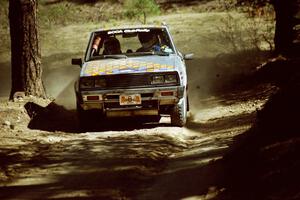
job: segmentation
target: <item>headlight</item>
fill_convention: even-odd
[[[171,74],[169,75],[165,75],[165,83],[177,83],[177,78],[175,74]]]
[[[94,80],[91,78],[87,78],[88,77],[84,78],[81,78],[80,81],[80,88],[84,89],[93,88],[94,86]]]
[[[95,79],[95,87],[98,88],[105,88],[106,86],[106,80],[103,78],[97,78],[99,79]]]
[[[176,84],[178,82],[177,75],[175,74],[167,74],[165,75],[162,74],[158,75],[153,75],[152,77],[151,84]]]
[[[162,75],[156,75],[152,76],[152,79],[151,84],[163,84],[164,82],[164,76]]]

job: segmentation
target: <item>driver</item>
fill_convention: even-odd
[[[121,50],[120,43],[118,39],[114,37],[110,37],[106,39],[104,43],[104,48],[103,55],[122,54]]]
[[[149,32],[142,32],[138,34],[139,41],[141,42],[142,46],[141,48],[137,49],[137,52],[143,52],[156,51],[160,51],[159,39],[157,35],[153,33]]]

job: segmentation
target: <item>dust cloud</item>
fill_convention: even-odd
[[[203,109],[214,106],[218,106],[217,96],[219,96],[219,93],[223,93],[222,88],[227,84],[231,77],[229,77],[231,73],[230,70],[223,66],[218,65],[215,58],[196,58],[193,60],[187,62],[188,82],[188,87],[190,106],[190,111],[194,117],[200,117]]]
[[[193,120],[202,122],[222,116],[229,116],[233,113],[250,113],[257,108],[261,107],[264,102],[257,102],[252,106],[250,97],[259,92],[261,88],[257,88],[247,93],[242,93],[247,90],[247,82],[251,81],[251,74],[255,73],[255,68],[261,60],[257,58],[264,59],[267,55],[263,52],[240,52],[242,53],[228,54],[220,54],[213,57],[200,57],[187,61],[188,85],[188,90],[190,105],[190,113]],[[235,95],[239,93],[243,95]],[[240,109],[239,111],[235,110],[238,108]],[[245,101],[247,99],[250,101]]]
[[[78,75],[75,69],[66,70],[69,69],[69,68],[65,69],[60,69],[53,71],[47,71],[44,75],[44,82],[47,93],[50,98],[55,100],[55,104],[56,103],[63,106],[68,109],[74,109],[76,108],[74,86],[75,81]]]
[[[80,67],[71,65],[71,58],[77,55],[67,55],[52,55],[44,59],[43,65],[44,69],[43,74],[43,79],[47,94],[52,99],[54,99],[56,104],[63,106],[67,109],[76,109],[76,100],[74,90],[74,85],[75,81],[79,75]]]
[[[243,60],[243,55],[233,55],[227,54],[222,56],[218,55],[214,57],[196,57],[192,60],[186,61],[188,77],[188,85],[190,108],[190,112],[194,118],[201,118],[201,113],[206,109],[223,106],[223,103],[220,97],[228,95],[228,91],[232,91],[232,84],[235,84],[244,74],[248,74],[251,69],[248,60]],[[74,110],[76,107],[76,99],[74,89],[74,85],[75,81],[78,77],[80,71],[80,67],[71,65],[71,58],[76,57],[80,57],[76,54],[53,54],[47,57],[43,57],[42,68],[43,66],[43,81],[48,97],[55,100],[55,103],[64,107],[70,110]],[[10,63],[0,63],[2,73],[0,75],[1,80],[0,89],[0,97],[7,98],[10,90]],[[247,63],[247,67],[243,66],[243,63]],[[257,66],[254,63],[253,66]]]
[[[42,66],[43,70],[43,80],[44,84],[48,97],[55,100],[56,103],[65,107],[69,109],[75,109],[75,104],[74,83],[79,74],[80,70],[79,66],[71,66],[71,60],[72,56],[68,55],[62,59],[56,55],[52,55],[49,57],[43,58]],[[1,70],[0,77],[1,82],[0,85],[0,99],[8,99],[11,87],[11,71],[10,62],[6,62],[4,63],[0,63],[0,72]]]

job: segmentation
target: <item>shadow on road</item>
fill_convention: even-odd
[[[141,119],[141,117],[135,118],[114,118],[106,119],[102,117],[96,113],[89,117],[90,122],[89,123],[90,127],[86,127],[82,128],[78,119],[76,110],[68,110],[63,106],[59,105],[54,102],[50,103],[47,107],[43,107],[39,105],[32,102],[25,103],[25,108],[27,112],[31,119],[28,128],[41,130],[53,132],[58,131],[73,133],[78,133],[90,131],[94,132],[109,131],[128,131],[138,129],[147,129],[156,127],[161,126],[167,127],[172,125],[165,123],[144,123]]]
[[[219,162],[200,163],[205,159],[223,154],[222,149],[216,149],[211,152],[199,151],[193,155],[176,158],[169,158],[169,154],[181,151],[182,149],[174,143],[164,138],[159,138],[156,136],[147,136],[141,137],[137,135],[131,135],[126,137],[122,136],[107,138],[98,138],[91,140],[76,139],[66,142],[60,142],[52,144],[45,144],[34,142],[19,147],[18,152],[5,152],[6,165],[16,165],[19,167],[7,173],[16,173],[20,174],[18,180],[13,184],[9,184],[0,186],[0,199],[46,199],[71,200],[80,199],[84,200],[97,199],[179,199],[194,196],[204,195],[208,192],[208,188],[215,186],[222,179],[223,169]],[[33,155],[27,157],[19,152],[34,151]],[[212,146],[205,142],[204,146]],[[43,174],[43,176],[37,176],[37,174]],[[0,149],[4,151],[8,149]]]
[[[28,102],[24,106],[28,114],[31,119],[28,125],[28,128],[54,132],[54,131],[73,132],[75,133],[80,131],[78,124],[78,121],[76,115],[76,111],[72,110],[68,110],[61,106],[53,102],[48,105],[47,107],[43,107],[39,105],[32,102]]]
[[[164,168],[165,163],[163,158],[150,158],[146,155],[147,151],[142,152],[138,150],[143,146],[149,149],[164,148],[173,148],[167,144],[160,141],[142,141],[138,138],[132,137],[114,138],[110,140],[105,139],[100,139],[92,141],[82,140],[74,140],[66,144],[59,143],[53,144],[30,144],[38,149],[36,153],[29,158],[20,155],[20,160],[10,162],[9,153],[6,153],[7,164],[13,163],[19,165],[17,170],[21,172],[25,171],[19,180],[22,179],[14,185],[0,187],[0,199],[8,199],[12,198],[19,199],[57,199],[61,200],[66,199],[121,199],[125,196],[134,196],[139,192],[139,188],[142,188],[151,182],[151,176]],[[32,170],[45,175],[41,177],[31,174]],[[20,146],[20,150],[27,150],[31,147],[25,146]],[[47,169],[48,173],[44,173],[43,169]],[[107,156],[98,156],[102,153]]]

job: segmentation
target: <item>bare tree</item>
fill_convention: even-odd
[[[32,95],[45,98],[46,96],[42,80],[41,56],[38,37],[37,22],[37,0],[9,0],[9,18],[11,41],[11,59],[12,81],[12,86],[10,95],[10,99],[12,99],[15,92],[20,91],[25,92],[25,96]]]

